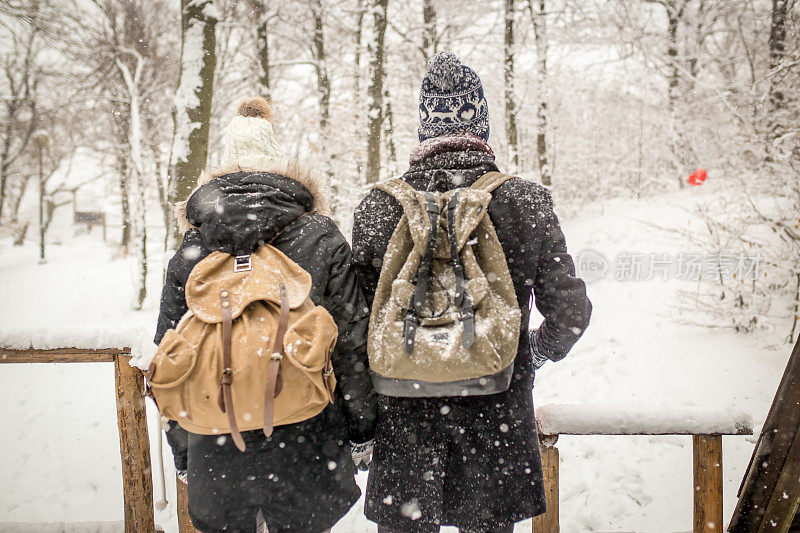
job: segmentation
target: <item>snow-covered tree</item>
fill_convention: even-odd
[[[216,52],[216,27],[218,19],[218,12],[212,0],[181,0],[181,53],[179,82],[174,101],[174,126],[170,162],[170,205],[186,199],[192,190],[198,176],[207,163],[209,142],[209,134],[217,57]]]
[[[366,178],[368,184],[380,181],[381,175],[381,137],[384,115],[383,101],[384,95],[383,87],[385,74],[384,59],[385,48],[384,44],[387,24],[387,12],[388,0],[369,0],[369,10],[371,17],[370,35],[368,39],[367,52],[369,59],[369,69],[367,97],[367,119],[368,120]]]

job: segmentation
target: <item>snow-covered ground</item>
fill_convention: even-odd
[[[791,350],[782,340],[789,326],[775,323],[775,332],[744,335],[723,329],[709,329],[698,323],[690,303],[678,292],[695,290],[698,283],[657,277],[648,281],[616,281],[612,264],[607,276],[588,285],[594,311],[590,328],[566,360],[545,366],[536,376],[535,404],[624,404],[734,408],[750,412],[759,431]],[[3,430],[0,440],[0,523],[86,522],[119,521],[123,516],[112,365],[0,365],[0,420]],[[626,437],[564,436],[558,441],[561,457],[561,522],[563,531],[686,531],[691,530],[692,486],[691,437]],[[116,256],[114,249],[102,243],[99,231],[92,235],[64,236],[62,245],[50,245],[47,264],[38,265],[35,242],[13,248],[7,238],[0,241],[0,337],[15,326],[73,326],[80,332],[93,325],[154,328],[158,302],[162,259],[157,238],[151,238],[150,291],[143,311],[131,312],[134,261]],[[618,253],[665,253],[694,252],[673,233],[654,230],[640,221],[681,229],[703,226],[682,208],[714,190],[690,190],[645,200],[617,200],[585,209],[579,217],[562,221],[572,254],[591,247],[612,261]],[[725,519],[729,519],[735,504],[735,495],[754,444],[743,436],[723,438]],[[360,502],[335,528],[334,532],[368,532],[377,529],[363,518]],[[170,507],[156,516],[167,532],[176,531],[171,459],[165,446]],[[155,417],[151,416],[151,440],[156,451]],[[530,531],[529,523],[520,524],[516,531]]]

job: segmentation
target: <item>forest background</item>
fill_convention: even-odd
[[[272,99],[278,137],[284,149],[327,175],[339,226],[349,236],[352,208],[375,182],[401,174],[416,139],[418,89],[428,59],[439,50],[453,50],[482,77],[490,108],[492,145],[502,169],[550,186],[562,217],[614,198],[647,198],[695,186],[686,180],[698,168],[707,169],[713,193],[685,207],[705,221],[705,230],[686,230],[680,238],[717,258],[720,272],[726,256],[745,255],[758,260],[758,275],[709,278],[696,304],[704,324],[750,332],[779,323],[789,342],[797,336],[800,293],[800,186],[798,181],[800,117],[800,16],[793,0],[283,0],[5,0],[0,5],[0,230],[19,244],[41,239],[42,254],[49,243],[63,241],[51,228],[71,226],[82,212],[105,214],[109,245],[137,259],[133,308],[140,309],[147,296],[147,278],[163,274],[149,266],[153,253],[171,254],[177,241],[171,206],[188,195],[201,168],[220,163],[220,137],[240,98],[258,93]]]

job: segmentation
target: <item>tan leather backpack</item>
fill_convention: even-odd
[[[312,282],[309,273],[271,245],[264,245],[257,252],[247,256],[235,256],[215,250],[192,269],[186,285],[185,294],[189,310],[174,330],[167,331],[150,366],[147,377],[150,391],[163,415],[178,422],[187,431],[200,434],[231,434],[236,446],[244,452],[245,446],[240,431],[260,429],[269,437],[274,426],[299,422],[319,414],[333,399],[335,380],[330,358],[338,335],[337,325],[326,309],[315,305],[309,298]]]
[[[368,349],[375,390],[383,395],[413,397],[459,396],[494,394],[509,388],[519,341],[521,314],[505,256],[488,213],[493,190],[512,177],[490,171],[468,188],[460,188],[441,194],[416,190],[403,180],[394,179],[377,187],[398,200],[405,211],[388,244],[374,300],[369,329]]]

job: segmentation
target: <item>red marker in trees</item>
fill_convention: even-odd
[[[690,185],[698,186],[703,184],[707,178],[707,172],[705,168],[698,168],[694,173],[690,175],[687,181]]]

